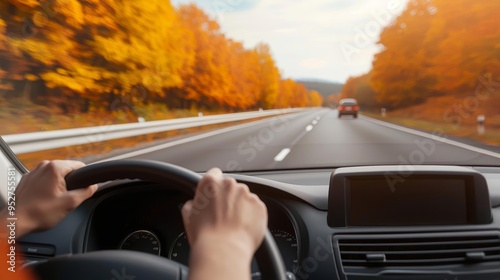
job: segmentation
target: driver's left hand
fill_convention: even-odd
[[[18,237],[34,231],[39,231],[49,229],[56,225],[70,212],[80,205],[83,201],[92,196],[97,189],[97,185],[93,185],[86,188],[68,191],[66,185],[64,177],[70,172],[84,166],[84,163],[76,161],[60,160],[54,161],[44,161],[37,166],[34,170],[23,176],[16,190],[16,210],[15,214],[17,221],[16,235]],[[3,209],[0,215],[5,217],[7,209]]]

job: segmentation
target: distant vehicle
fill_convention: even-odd
[[[357,118],[359,109],[359,106],[356,99],[351,98],[347,98],[345,99],[341,99],[337,108],[338,112],[338,117],[341,118],[341,116],[346,115],[350,115],[354,117],[355,118]]]

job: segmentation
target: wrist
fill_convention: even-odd
[[[196,250],[202,252],[219,253],[223,253],[227,256],[236,256],[245,260],[251,261],[255,252],[252,246],[250,241],[246,239],[244,233],[240,234],[234,233],[230,234],[226,234],[219,232],[205,232],[198,237],[198,238],[192,245],[191,250]]]
[[[190,279],[203,279],[202,275],[197,275],[199,272],[208,273],[208,275],[220,275],[219,280],[226,279],[235,279],[236,274],[241,279],[250,279],[251,269],[251,263],[254,252],[251,246],[250,246],[236,235],[230,236],[219,234],[220,235],[203,233],[192,245],[189,264],[190,268]],[[211,270],[216,274],[210,274]]]

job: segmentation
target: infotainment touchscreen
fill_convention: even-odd
[[[355,179],[349,180],[347,188],[347,206],[348,225],[359,226],[406,225],[448,225],[467,224],[468,220],[467,213],[467,194],[466,183],[464,179],[405,179],[395,187],[391,187],[385,179]]]
[[[367,168],[361,167],[350,167],[336,169],[331,177],[328,198],[328,207],[327,220],[329,225],[333,227],[419,226],[437,226],[486,224],[491,223],[492,218],[488,186],[484,176],[473,169],[462,167],[422,166],[380,166]],[[412,172],[402,172],[408,170]]]

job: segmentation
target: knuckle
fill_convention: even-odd
[[[58,169],[58,164],[54,161],[50,161],[46,163],[45,168],[50,172],[56,174]]]
[[[50,163],[50,161],[48,160],[44,160],[42,161],[36,166],[35,170],[38,169],[40,169],[44,167]]]
[[[236,180],[234,178],[230,177],[226,177],[225,179],[224,177],[224,184],[227,186],[229,186],[237,184]]]
[[[239,184],[236,184],[236,186],[238,189],[240,191],[244,193],[250,193],[249,187],[245,184],[241,183],[237,183]]]
[[[216,185],[217,183],[217,181],[215,177],[211,175],[207,175],[203,177],[203,178],[200,182],[200,186],[205,186]]]

